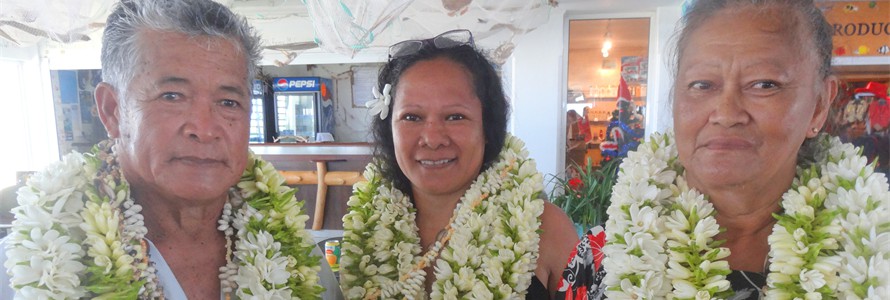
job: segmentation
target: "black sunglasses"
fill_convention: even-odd
[[[418,40],[408,40],[397,43],[389,47],[389,60],[415,54],[426,47],[434,47],[437,49],[446,49],[466,45],[475,46],[472,34],[469,30],[462,29],[448,31],[428,39]]]

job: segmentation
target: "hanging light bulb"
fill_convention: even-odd
[[[602,56],[605,58],[609,56],[609,52],[612,48],[612,41],[611,37],[610,28],[611,19],[610,18],[607,22],[606,31],[604,38],[602,49],[601,48]]]
[[[607,35],[607,36],[603,44],[603,50],[610,50],[612,47],[612,42],[611,37]]]
[[[603,46],[601,50],[603,58],[604,57],[605,58],[609,57],[609,51],[611,50],[612,46],[612,42],[610,37],[607,37],[603,43]]]
[[[609,32],[607,32],[605,37],[601,51],[604,58],[609,56],[609,52],[612,48],[612,43],[611,36]]]

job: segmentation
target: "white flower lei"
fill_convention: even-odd
[[[130,198],[130,190],[111,151],[112,143],[105,140],[87,154],[72,153],[32,177],[27,186],[19,190],[19,207],[12,209],[16,216],[8,242],[6,267],[11,276],[11,285],[16,291],[16,298],[31,299],[75,299],[79,298],[154,299],[163,297],[152,265],[147,256],[144,238],[148,231],[144,224],[141,207]],[[304,227],[308,217],[301,212],[302,202],[296,201],[293,190],[283,185],[284,179],[270,164],[250,153],[248,166],[236,187],[232,189],[220,220],[219,230],[227,236],[227,257],[232,257],[231,236],[235,233],[234,260],[219,269],[224,292],[234,292],[240,298],[262,297],[318,299],[322,290],[317,284],[318,258],[309,256],[315,244]]]
[[[430,251],[420,257],[421,247],[415,219],[416,215],[411,200],[380,175],[375,163],[369,164],[364,174],[368,181],[354,185],[354,194],[348,202],[350,209],[344,219],[344,238],[340,270],[343,289],[347,299],[373,298],[392,299],[425,299],[424,282],[426,273],[423,269],[441,248],[441,257],[435,261],[436,281],[431,295],[432,299],[516,299],[524,296],[536,266],[538,255],[540,216],[543,211],[543,200],[535,198],[542,187],[542,176],[537,171],[534,161],[528,158],[523,142],[517,138],[508,135],[498,161],[477,177],[455,208],[450,239],[446,246],[437,241]]]
[[[799,167],[791,189],[783,195],[781,206],[785,211],[776,215],[777,221],[768,239],[770,264],[766,293],[768,299],[815,299],[830,298],[853,299],[890,299],[890,188],[885,177],[873,169],[853,146],[823,135],[817,138],[816,161],[811,167]],[[603,248],[608,298],[624,299],[633,298],[658,299],[667,298],[694,299],[725,298],[733,294],[725,276],[731,272],[725,258],[729,256],[729,249],[718,247],[722,242],[713,239],[721,230],[714,217],[716,212],[705,196],[688,186],[682,174],[684,170],[678,160],[673,134],[655,134],[636,151],[630,153],[623,164],[613,194],[606,227],[607,245]]]

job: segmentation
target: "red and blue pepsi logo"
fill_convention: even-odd
[[[316,88],[318,85],[318,80],[311,78],[280,78],[276,80],[276,85],[278,89],[293,89]]]

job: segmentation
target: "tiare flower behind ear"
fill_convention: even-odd
[[[376,85],[372,90],[372,92],[375,98],[374,100],[367,102],[366,107],[370,108],[370,115],[379,115],[381,120],[385,120],[389,113],[389,107],[391,103],[391,91],[392,87],[389,83],[385,84],[382,94],[378,89]]]

